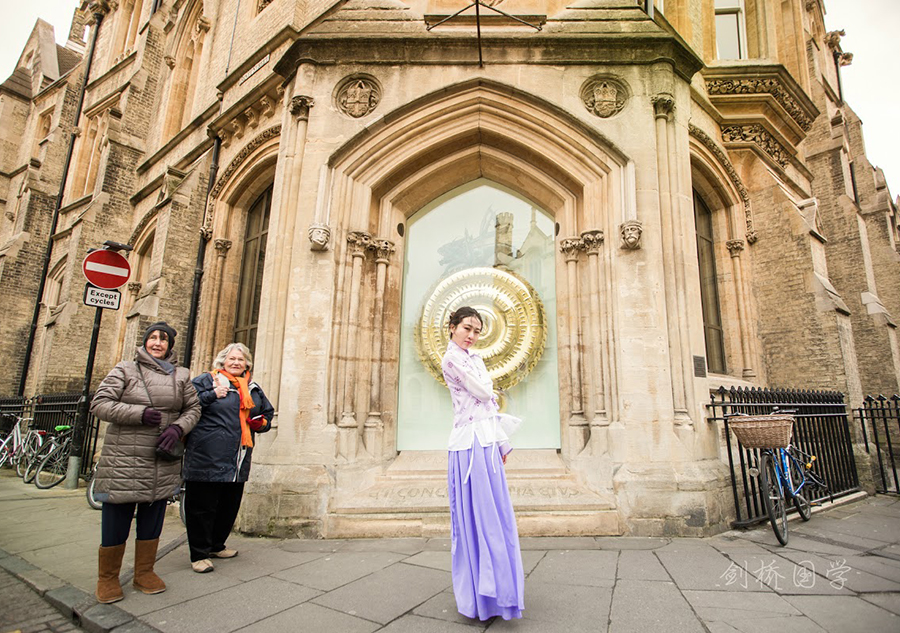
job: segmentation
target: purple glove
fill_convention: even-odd
[[[183,433],[182,429],[178,426],[173,424],[164,429],[158,438],[156,443],[157,447],[170,454],[174,448],[177,441],[179,441]]]
[[[157,427],[160,425],[162,417],[159,411],[149,407],[148,407],[143,411],[141,420],[143,424],[152,427]]]

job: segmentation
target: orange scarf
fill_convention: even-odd
[[[213,380],[213,385],[217,384],[216,375],[222,375],[236,388],[239,393],[240,399],[240,409],[239,413],[241,429],[241,446],[246,447],[253,447],[252,436],[251,431],[248,424],[249,414],[251,410],[255,405],[250,393],[249,384],[250,377],[249,371],[245,371],[243,375],[236,377],[223,370],[215,369],[211,373]]]

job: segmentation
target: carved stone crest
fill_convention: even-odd
[[[337,90],[336,97],[337,107],[345,114],[354,118],[360,118],[366,116],[375,109],[381,98],[381,87],[375,79],[367,76],[355,76],[344,80]]]
[[[628,91],[624,84],[617,80],[610,77],[594,77],[584,83],[580,94],[582,102],[589,112],[601,118],[608,118],[617,114],[623,109],[628,97]]]

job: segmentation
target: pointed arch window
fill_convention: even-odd
[[[708,371],[715,373],[725,373],[725,350],[716,265],[715,242],[711,210],[694,189],[693,197],[700,281],[701,299]]]
[[[233,340],[245,344],[253,353],[256,343],[261,292],[273,188],[271,184],[257,199],[251,207],[247,217],[243,249]]]
[[[163,130],[163,142],[167,141],[181,131],[192,118],[194,99],[198,84],[201,57],[206,34],[210,27],[210,21],[203,15],[203,3],[199,1],[194,3],[189,12],[173,49],[174,53],[166,56],[166,61],[171,69],[165,118]]]

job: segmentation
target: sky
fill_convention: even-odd
[[[846,30],[846,35],[842,42],[843,51],[855,54],[852,64],[842,69],[842,82],[846,101],[863,121],[867,153],[870,163],[883,168],[894,199],[900,194],[900,126],[893,115],[900,107],[900,30],[900,0],[826,0],[826,26],[828,30]],[[0,81],[9,77],[38,16],[55,26],[58,43],[64,43],[77,0],[0,0],[3,16],[0,24]]]

